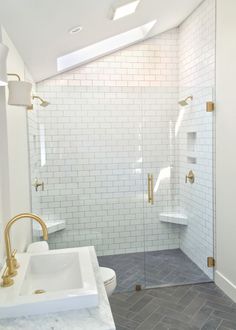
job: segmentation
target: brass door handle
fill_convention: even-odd
[[[148,203],[153,204],[154,202],[154,194],[153,189],[154,191],[153,180],[153,174],[148,174]]]
[[[148,202],[149,204],[151,200],[150,195],[150,174],[148,174]]]

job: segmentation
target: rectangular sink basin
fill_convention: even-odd
[[[13,286],[6,288],[0,288],[0,318],[19,317],[19,316],[32,315],[71,310],[93,307],[98,305],[98,294],[95,276],[91,261],[88,246],[81,248],[77,248],[56,250],[52,250],[38,254],[18,254],[17,257],[20,267],[17,275],[13,278],[15,282]]]

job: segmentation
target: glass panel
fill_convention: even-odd
[[[159,88],[143,88],[143,159],[145,190],[148,191],[148,174],[153,175],[153,203],[148,201],[148,197],[146,193],[144,208],[145,236],[145,265],[146,287],[151,287],[212,281],[213,277],[213,269],[207,267],[207,257],[213,256],[213,141],[213,120],[214,112],[206,112],[206,102],[212,101],[212,88],[191,88],[161,87]],[[192,172],[194,176],[194,182],[192,182]],[[177,103],[182,100],[181,104]]]
[[[44,191],[33,192],[33,208],[47,221],[53,224],[65,222],[65,228],[49,235],[49,243],[51,248],[63,248],[94,245],[101,266],[113,268],[116,272],[118,284],[117,291],[125,291],[134,290],[135,284],[144,284],[144,239],[143,206],[142,140],[142,123],[141,92],[140,88],[108,87],[52,86],[38,85],[38,92],[51,101],[51,106],[47,108],[41,108],[38,112],[38,118],[31,118],[29,122],[31,145],[31,165],[32,181],[35,176],[44,181]],[[51,90],[58,90],[57,97],[50,94]],[[32,137],[36,140],[33,144]]]
[[[49,243],[51,248],[61,248],[94,245],[99,258],[100,266],[113,268],[116,272],[118,282],[117,291],[127,291],[134,290],[136,283],[146,287],[192,283],[210,281],[213,277],[213,270],[207,267],[207,257],[213,256],[213,120],[214,112],[206,112],[206,102],[212,100],[212,88],[155,87],[151,88],[56,86],[39,85],[38,90],[42,96],[50,98],[52,106],[29,114],[29,130],[32,182],[35,177],[44,181],[44,191],[32,191],[32,212],[39,213],[49,223],[55,232],[50,234]],[[191,184],[191,169],[195,176],[195,181]],[[59,91],[56,98],[50,90]],[[185,176],[189,174],[185,184]]]

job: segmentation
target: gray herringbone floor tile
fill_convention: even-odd
[[[200,329],[205,330],[236,330],[236,304],[231,301],[214,283],[201,284],[161,288],[144,290],[140,292],[136,292],[131,294],[123,293],[114,293],[110,299],[111,306],[117,330],[126,330],[130,329],[145,330],[196,330]]]
[[[113,268],[116,272],[118,285],[117,286],[116,292],[122,292],[133,291],[136,284],[140,284],[144,287],[154,287],[168,285],[176,285],[194,283],[210,282],[210,280],[207,275],[204,274],[199,267],[195,264],[179,249],[173,249],[171,250],[155,251],[143,253],[133,253],[98,257],[100,266]]]

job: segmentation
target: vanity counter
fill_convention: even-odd
[[[0,329],[3,330],[70,330],[116,330],[115,325],[103,282],[99,271],[99,267],[94,247],[89,247],[89,251],[94,269],[99,295],[99,304],[97,307],[63,312],[46,314],[42,315],[3,319],[0,320]]]

